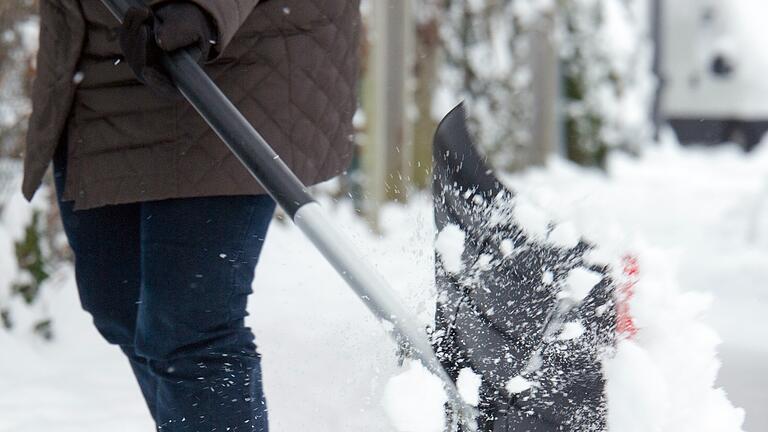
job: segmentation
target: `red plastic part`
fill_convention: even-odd
[[[622,261],[624,277],[619,286],[616,300],[617,322],[617,332],[620,337],[631,339],[635,337],[637,333],[637,329],[634,323],[630,308],[630,301],[634,294],[634,290],[639,278],[640,271],[638,260],[635,256],[628,254],[623,257]]]

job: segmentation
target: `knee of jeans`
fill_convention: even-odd
[[[147,322],[141,322],[137,327],[136,335],[134,341],[136,353],[145,358],[156,361],[170,361],[181,358],[193,358],[213,356],[222,354],[229,355],[257,355],[253,334],[249,328],[242,325],[230,326],[202,331],[198,329],[189,329],[182,325],[170,326],[147,326]]]
[[[79,275],[78,280],[78,289],[81,308],[91,315],[93,323],[97,330],[110,344],[119,345],[132,345],[135,337],[137,310],[136,289],[104,289],[108,282],[88,280]]]

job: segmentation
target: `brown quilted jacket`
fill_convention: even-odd
[[[40,184],[58,144],[67,142],[68,160],[65,199],[75,200],[77,210],[105,205],[185,197],[256,194],[264,192],[187,102],[164,100],[136,81],[120,53],[116,31],[118,23],[98,0],[40,0],[41,26],[38,72],[33,91],[33,109],[27,141],[23,192],[30,199]],[[352,155],[352,117],[356,107],[355,84],[358,67],[359,0],[192,0],[210,14],[219,29],[218,56],[204,68],[301,180],[310,185],[328,179],[346,170]]]

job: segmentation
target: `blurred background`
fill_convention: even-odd
[[[768,305],[768,288],[765,284],[768,250],[768,161],[762,141],[768,128],[768,1],[751,0],[363,0],[364,36],[360,49],[364,59],[359,87],[360,108],[356,116],[358,152],[353,168],[342,180],[320,188],[320,193],[350,202],[374,232],[382,229],[381,209],[393,201],[403,203],[429,192],[432,136],[440,119],[461,100],[467,103],[471,133],[496,169],[533,194],[539,192],[557,201],[558,191],[569,192],[568,185],[542,180],[555,161],[575,170],[577,177],[621,176],[616,167],[625,166],[625,184],[626,207],[651,219],[668,221],[645,238],[662,243],[671,238],[683,239],[674,245],[685,255],[688,239],[712,236],[726,241],[695,244],[708,253],[706,261],[683,262],[681,282],[685,289],[701,289],[717,294],[710,321],[725,340],[720,350],[723,366],[719,381],[735,405],[747,408],[746,431],[767,430],[768,340],[764,306]],[[0,331],[43,340],[56,340],[57,321],[47,302],[46,288],[56,283],[54,275],[71,260],[58,221],[49,186],[30,206],[19,196],[21,165],[39,29],[36,0],[1,0],[0,5],[0,301]],[[683,236],[688,224],[707,219],[692,236]],[[611,209],[594,208],[595,220]],[[691,191],[701,194],[689,202]],[[733,321],[738,314],[746,323]]]

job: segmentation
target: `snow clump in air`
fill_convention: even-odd
[[[532,383],[526,379],[521,376],[515,376],[508,381],[506,385],[506,390],[511,394],[518,394],[524,392],[528,390],[532,387]]]
[[[584,300],[592,290],[602,279],[602,275],[596,272],[587,269],[583,267],[579,267],[570,271],[565,281],[566,285],[564,290],[560,294],[561,298],[569,298],[578,303]]]
[[[510,239],[505,239],[501,241],[500,246],[500,251],[505,258],[511,256],[514,252],[514,244],[512,240]]]
[[[559,340],[564,341],[576,339],[580,337],[584,334],[585,330],[584,325],[579,322],[569,322],[564,324],[560,333],[558,337]]]
[[[462,255],[464,251],[465,234],[456,224],[448,224],[439,233],[435,241],[435,249],[440,256],[443,266],[448,273],[458,273],[463,269]]]
[[[548,238],[549,242],[555,246],[567,249],[571,249],[575,247],[579,244],[580,238],[579,233],[571,222],[566,222],[556,226],[549,234]]]
[[[443,432],[445,421],[445,405],[448,399],[441,380],[430,372],[419,362],[410,362],[409,368],[404,372],[391,378],[387,384],[384,392],[383,401],[384,407],[393,425],[398,432]]]
[[[545,212],[527,200],[518,197],[514,209],[515,220],[528,236],[538,239],[542,239],[546,238],[549,227],[549,220]]]
[[[471,368],[467,367],[460,370],[456,383],[459,393],[463,401],[472,406],[478,406],[479,402],[479,392],[482,380],[480,375],[476,374]]]

